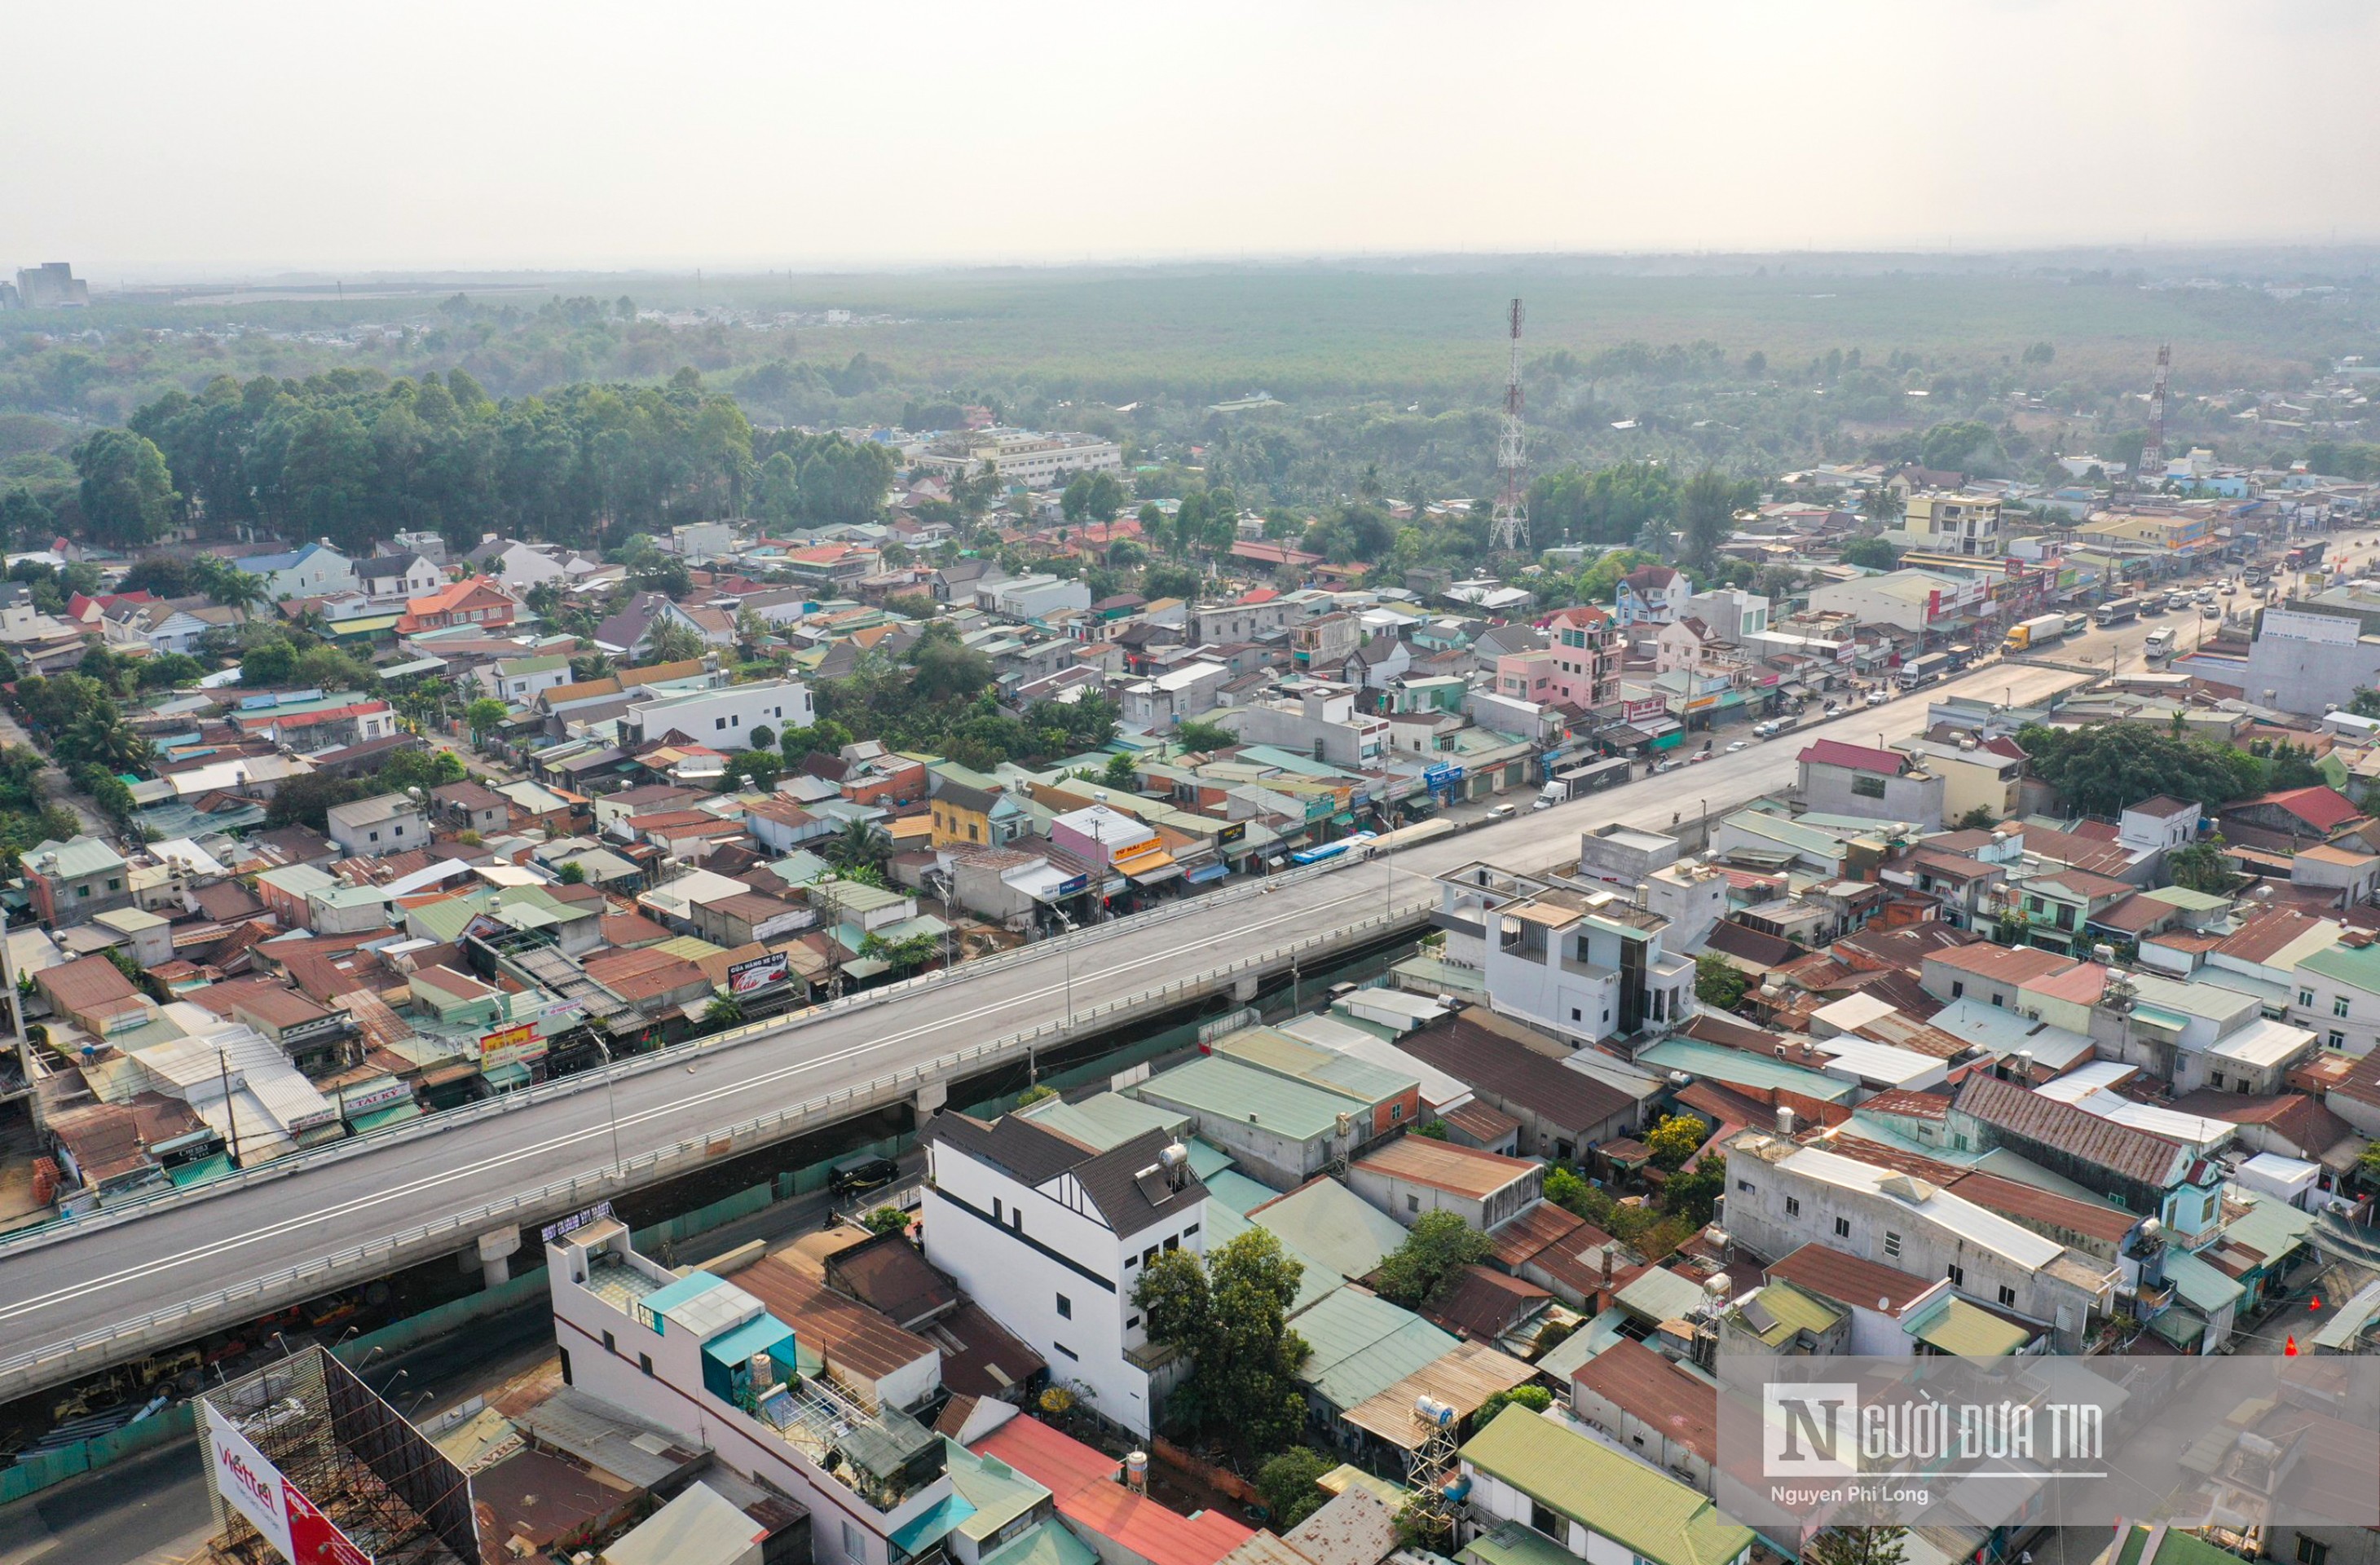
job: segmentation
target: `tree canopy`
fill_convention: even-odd
[[[1253,1227],[1201,1259],[1188,1250],[1167,1251],[1145,1267],[1133,1296],[1151,1341],[1176,1349],[1191,1357],[1191,1372],[1168,1401],[1172,1415],[1247,1452],[1274,1452],[1287,1446],[1305,1425],[1305,1405],[1295,1377],[1309,1351],[1302,1339],[1285,1325],[1285,1311],[1296,1294],[1304,1268],[1284,1256],[1277,1237]]]
[[[2078,728],[2026,727],[2017,736],[2035,775],[2059,791],[2070,807],[2088,815],[2115,816],[2126,807],[2160,795],[2210,807],[2265,791],[2269,764],[2237,749],[2136,724],[2095,724]]]
[[[1434,1299],[1465,1267],[1484,1262],[1493,1252],[1492,1241],[1451,1212],[1437,1211],[1421,1214],[1410,1227],[1405,1240],[1381,1262],[1376,1276],[1379,1294],[1409,1308],[1417,1308]]]

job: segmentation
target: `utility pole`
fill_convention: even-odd
[[[230,1156],[232,1166],[236,1170],[241,1166],[236,1109],[229,1084],[227,1049],[218,1041],[219,1070],[227,1123],[230,1134]]]
[[[1524,315],[1522,299],[1512,298],[1508,312],[1510,340],[1508,382],[1499,443],[1499,464],[1504,483],[1491,516],[1490,552],[1524,552],[1528,541],[1528,520],[1521,477],[1525,453],[1525,439],[1522,415],[1523,401],[1519,353]]]

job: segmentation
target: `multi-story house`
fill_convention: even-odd
[[[131,906],[133,900],[127,861],[100,840],[81,835],[65,841],[46,840],[21,856],[27,888],[42,920],[55,928],[82,922],[100,912]]]
[[[1292,659],[1297,672],[1327,673],[1342,670],[1346,659],[1362,638],[1361,623],[1354,614],[1335,612],[1296,625],[1292,631]]]
[[[2062,1352],[2078,1352],[2113,1306],[2120,1275],[2117,1266],[2044,1236],[1925,1179],[1761,1132],[1746,1132],[1728,1144],[1725,1219],[1730,1235],[1759,1256],[1781,1257],[1814,1241],[1924,1277],[1946,1277],[1968,1297],[2054,1329]]]
[[[368,599],[382,603],[401,601],[432,593],[444,582],[444,573],[434,564],[418,553],[408,552],[377,556],[354,564],[353,572],[359,589]]]
[[[639,746],[659,741],[673,731],[717,750],[751,748],[754,729],[769,728],[772,741],[788,729],[811,727],[815,719],[809,685],[800,681],[780,680],[661,695],[631,705],[617,717],[622,746]]]
[[[1686,613],[1686,604],[1693,594],[1692,584],[1684,573],[1668,565],[1650,564],[1638,567],[1621,578],[1615,590],[1615,616],[1621,628],[1670,624]]]
[[[518,606],[494,581],[480,577],[468,577],[419,598],[408,599],[395,628],[400,636],[435,629],[469,625],[493,629],[511,625]]]
[[[1694,594],[1686,601],[1684,615],[1700,619],[1717,639],[1740,645],[1768,631],[1772,602],[1767,596],[1737,588],[1724,588]]]
[[[1666,1030],[1693,1013],[1694,959],[1663,950],[1668,920],[1617,892],[1548,887],[1499,906],[1485,916],[1486,982],[1493,1009],[1577,1044]]]
[[[1999,531],[2001,503],[1998,498],[1961,492],[1922,492],[1907,498],[1901,526],[1916,550],[1933,552],[1995,557],[2000,554]]]
[[[1044,1356],[1054,1380],[1085,1387],[1101,1417],[1142,1436],[1149,1432],[1164,1390],[1180,1365],[1169,1350],[1152,1347],[1134,1292],[1148,1262],[1178,1248],[1204,1256],[1206,1189],[1189,1167],[1187,1152],[1160,1130],[1151,1130],[1099,1153],[1014,1114],[989,1122],[947,1111],[932,1120],[924,1134],[930,1162],[924,1208],[927,1256],[1008,1330]]]
[[[1552,700],[1588,710],[1603,707],[1618,698],[1621,656],[1617,633],[1610,614],[1596,605],[1582,605],[1560,611],[1547,625],[1556,662]]]
[[[872,1406],[825,1371],[805,1373],[797,1357],[797,1331],[744,1289],[705,1271],[678,1275],[637,1255],[625,1226],[607,1215],[554,1238],[546,1247],[549,1284],[565,1383],[705,1446],[728,1469],[809,1508],[812,1554],[823,1565],[892,1565],[931,1553],[971,1508],[955,1501],[942,1438],[894,1406]]]
[[[358,585],[350,559],[325,541],[311,542],[286,553],[254,555],[230,562],[244,573],[262,578],[267,599],[316,597],[355,591]]]
[[[1833,739],[1817,739],[1803,749],[1798,758],[1800,798],[1811,813],[1907,823],[1931,831],[1942,827],[1946,788],[1943,779],[1900,752],[1854,745]]]
[[[2352,944],[2343,940],[2301,958],[2296,965],[2289,1016],[2301,1025],[2317,1031],[2325,1049],[2357,1056],[2370,1054],[2380,1042],[2380,945],[2367,940]]]
[[[331,807],[326,815],[326,835],[350,857],[380,856],[428,845],[431,834],[419,803],[406,795],[394,793]]]

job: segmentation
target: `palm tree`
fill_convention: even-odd
[[[709,645],[702,636],[690,625],[673,618],[664,618],[654,625],[648,634],[646,641],[647,655],[654,664],[700,659],[709,649]]]

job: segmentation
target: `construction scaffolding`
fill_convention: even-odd
[[[212,1547],[225,1559],[265,1565],[281,1558],[281,1545],[264,1533],[229,1492],[242,1486],[251,1507],[257,1495],[285,1486],[293,1519],[301,1510],[327,1521],[351,1547],[337,1555],[352,1561],[358,1554],[373,1565],[477,1565],[480,1554],[469,1478],[397,1412],[328,1353],[317,1345],[202,1395],[199,1429],[216,1531]],[[242,1440],[276,1471],[258,1475],[249,1453],[237,1449]],[[229,1435],[219,1438],[217,1418]]]

